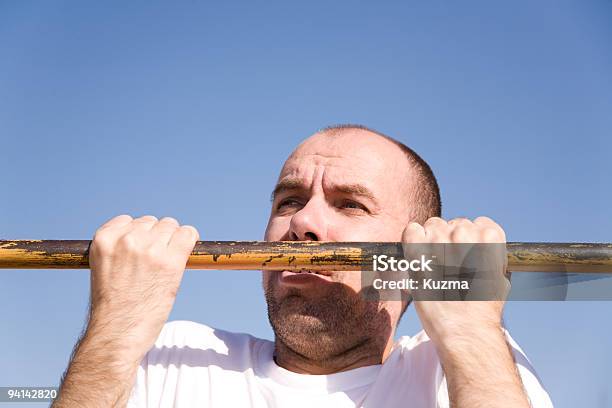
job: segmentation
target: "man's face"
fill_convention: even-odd
[[[402,232],[410,219],[410,176],[408,160],[400,148],[384,138],[363,130],[345,130],[337,135],[315,134],[300,145],[287,160],[280,174],[274,196],[271,213],[265,235],[267,241],[317,240],[324,241],[400,241]],[[329,271],[327,275],[264,271],[263,280],[270,320],[277,338],[294,351],[309,358],[323,360],[374,337],[380,337],[393,331],[403,307],[399,302],[369,302],[360,297],[360,275],[358,271]]]

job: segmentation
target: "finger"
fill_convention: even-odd
[[[185,262],[186,262],[190,253],[192,252],[195,245],[199,238],[199,234],[196,228],[192,226],[188,225],[184,225],[175,230],[168,244],[168,249],[172,252],[177,253],[181,256],[185,256]]]
[[[402,236],[402,242],[407,243],[424,243],[426,239],[424,227],[419,224],[415,222],[410,222],[404,230]]]
[[[150,215],[146,215],[135,219],[131,222],[131,230],[139,232],[149,231],[158,221],[157,217]]]
[[[424,225],[425,234],[426,236],[427,242],[434,243],[444,243],[449,242],[450,238],[450,232],[452,227],[444,220],[438,217],[433,217],[428,219]]]
[[[448,224],[453,226],[464,225],[471,225],[472,223],[468,218],[462,217],[458,217],[449,221]]]
[[[474,219],[474,224],[479,226],[481,230],[480,234],[484,242],[495,242],[506,243],[506,237],[505,232],[502,227],[490,218],[488,217],[482,216]]]
[[[431,227],[435,227],[447,225],[446,221],[443,219],[439,217],[430,217],[423,225],[423,226],[426,230]]]
[[[505,233],[501,227],[497,226],[495,227],[486,227],[480,229],[480,233],[481,241],[487,243],[506,243]]]
[[[177,220],[171,217],[164,217],[152,227],[150,231],[155,237],[155,242],[160,246],[167,247],[169,243],[172,236],[180,226]]]
[[[476,243],[480,240],[476,228],[462,225],[454,227],[450,234],[451,242],[456,243]]]
[[[417,223],[413,222],[407,225],[402,235],[402,246],[404,259],[413,259],[417,258],[422,254],[429,253],[432,247],[426,236],[424,227]],[[412,273],[409,272],[408,277],[418,281],[423,278],[422,274]]]
[[[114,217],[102,225],[98,230],[99,231],[103,229],[114,228],[120,228],[125,226],[129,224],[133,219],[131,216],[124,214]]]
[[[104,252],[110,252],[114,246],[116,241],[128,227],[132,221],[132,217],[128,215],[120,215],[113,218],[99,228],[93,235],[92,253]]]
[[[474,224],[483,226],[487,226],[498,225],[495,221],[488,217],[484,216],[480,216],[474,219]]]

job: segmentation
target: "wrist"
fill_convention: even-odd
[[[153,345],[163,327],[163,323],[149,322],[147,318],[137,317],[132,316],[126,313],[119,313],[102,310],[102,308],[98,308],[91,315],[85,332],[83,338],[92,343],[100,345],[105,349],[111,350],[119,357],[129,360],[137,359],[139,363]]]
[[[456,338],[469,337],[471,338],[482,335],[495,334],[503,333],[503,328],[501,318],[470,319],[453,317],[423,321],[423,326],[429,337],[435,343],[448,341]]]
[[[499,395],[504,394],[504,406],[511,407],[526,407],[530,406],[511,350],[502,327],[498,326],[484,327],[468,332],[456,333],[447,337],[439,343],[435,343],[440,362],[446,378],[450,396],[456,399],[469,399],[477,396],[484,401],[499,401]]]
[[[129,330],[121,330],[114,326],[109,325],[93,324],[90,322],[79,343],[74,359],[83,358],[87,360],[100,361],[108,365],[118,376],[124,371],[132,372],[136,369],[152,345],[146,344],[141,341],[142,336],[135,334],[131,334]]]

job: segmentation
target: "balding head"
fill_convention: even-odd
[[[387,135],[375,130],[359,124],[341,124],[327,127],[316,133],[310,138],[320,135],[334,137],[347,136],[349,139],[358,135],[366,135],[366,137],[380,137],[390,142],[398,148],[406,157],[406,172],[409,176],[409,194],[405,199],[411,203],[411,218],[414,222],[423,223],[430,217],[441,217],[441,198],[438,184],[433,172],[427,162],[420,157],[416,152],[401,142]]]

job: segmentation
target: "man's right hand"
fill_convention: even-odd
[[[142,357],[154,343],[168,317],[174,302],[188,258],[199,236],[197,230],[190,226],[180,226],[175,219],[167,217],[160,220],[150,215],[135,219],[127,215],[121,215],[114,218],[99,228],[95,234],[90,250],[91,284],[91,316],[85,336],[99,335],[110,341],[116,341],[138,357]]]
[[[125,214],[112,219],[97,230],[89,252],[89,259],[91,270],[91,294],[90,317],[86,330],[76,349],[54,407],[124,406],[129,396],[139,362],[153,345],[171,311],[189,257],[199,236],[197,230],[190,226],[180,226],[176,220],[168,217],[160,220],[150,215],[135,219]]]

